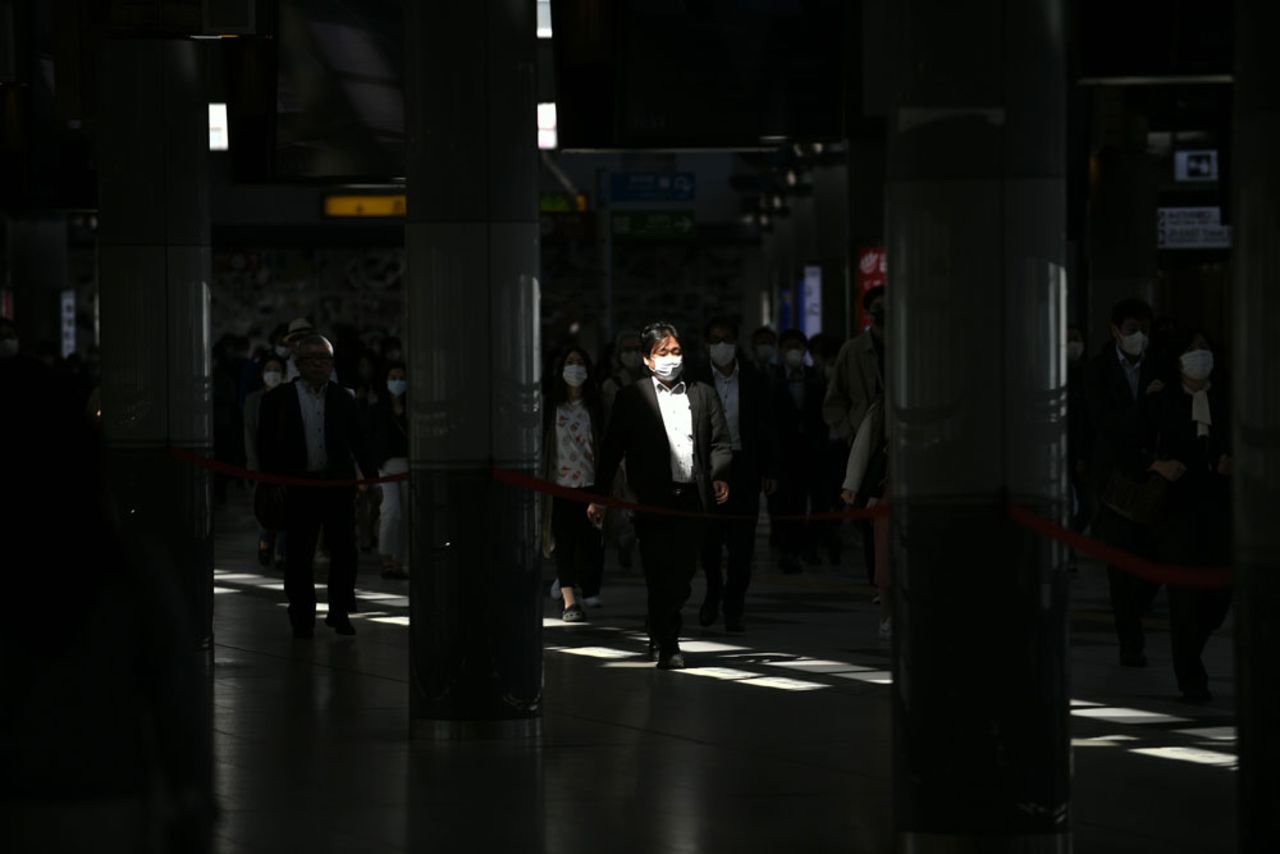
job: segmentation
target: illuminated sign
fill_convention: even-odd
[[[378,195],[367,194],[363,195],[337,195],[327,196],[324,200],[324,215],[331,217],[404,217],[406,212],[406,196],[402,194],[384,194]]]
[[[1231,244],[1231,227],[1221,224],[1219,207],[1162,207],[1157,209],[1157,227],[1158,249],[1210,249],[1229,248]]]
[[[225,151],[229,149],[229,138],[227,104],[223,103],[209,103],[208,108],[209,140],[209,150],[214,151]]]

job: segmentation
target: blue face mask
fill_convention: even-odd
[[[387,389],[392,395],[398,397],[405,394],[407,390],[407,380],[401,379],[389,379],[387,382]]]

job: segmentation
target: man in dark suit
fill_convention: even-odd
[[[723,519],[710,519],[705,530],[701,564],[707,581],[706,596],[698,614],[701,626],[713,625],[723,604],[725,630],[738,633],[744,630],[745,597],[750,581],[761,492],[772,495],[776,481],[776,430],[769,398],[770,388],[767,379],[754,366],[739,358],[737,324],[726,318],[716,318],[707,325],[706,339],[711,367],[707,384],[714,387],[720,400],[730,438],[732,461],[729,481],[730,499],[718,508]],[[727,583],[722,567],[722,554],[727,550]]]
[[[772,404],[777,414],[780,454],[777,509],[780,516],[801,516],[808,512],[828,512],[838,494],[839,482],[833,483],[827,469],[834,463],[829,452],[830,429],[824,419],[823,410],[826,385],[816,369],[803,363],[808,341],[802,331],[784,330],[780,339],[782,366],[772,389]],[[831,539],[840,537],[834,522],[809,522],[793,518],[778,520],[782,570],[790,575],[801,571],[801,554],[816,564],[820,539],[831,549]]]
[[[314,480],[355,480],[360,460],[365,471],[374,471],[367,458],[365,438],[360,431],[356,400],[349,392],[330,380],[334,353],[331,343],[321,335],[313,334],[298,341],[295,355],[300,377],[269,392],[261,402],[258,442],[262,470],[267,473]],[[286,530],[289,544],[285,573],[285,586],[294,637],[312,637],[316,610],[313,560],[319,533],[323,528],[330,557],[327,624],[343,635],[356,634],[348,616],[355,606],[354,592],[357,556],[354,531],[353,486],[288,486],[285,495]]]
[[[598,462],[595,490],[609,496],[619,466],[625,459],[629,485],[642,505],[671,511],[637,513],[636,526],[648,591],[648,621],[651,652],[656,650],[660,669],[684,668],[684,660],[678,644],[682,608],[688,597],[702,541],[704,515],[730,499],[729,474],[732,458],[729,432],[716,391],[703,383],[682,381],[683,354],[677,330],[669,323],[653,323],[641,333],[644,364],[654,374],[618,391]],[[605,506],[593,503],[586,511],[596,525],[603,524]]]
[[[1113,307],[1110,339],[1088,365],[1086,389],[1088,413],[1094,433],[1091,475],[1099,509],[1092,528],[1097,537],[1110,545],[1142,557],[1154,557],[1154,546],[1148,525],[1130,517],[1134,508],[1119,506],[1117,484],[1123,481],[1136,482],[1146,477],[1139,404],[1142,399],[1163,389],[1159,368],[1147,353],[1152,317],[1151,307],[1138,298],[1121,300]],[[1107,570],[1121,665],[1140,667],[1146,664],[1142,617],[1158,591],[1158,585],[1109,566]]]

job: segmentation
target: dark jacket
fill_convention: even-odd
[[[299,477],[308,476],[308,462],[301,407],[296,386],[300,378],[271,390],[263,397],[259,419],[258,452],[262,470],[267,473]],[[350,393],[335,383],[328,382],[325,401],[325,440],[328,466],[323,476],[332,479],[350,479],[355,477],[357,460],[367,476],[376,474],[376,462],[372,457],[369,439],[360,428],[356,401]]]
[[[1184,475],[1168,485],[1162,518],[1154,525],[1160,557],[1174,563],[1220,565],[1230,563],[1230,514],[1231,486],[1230,477],[1217,473],[1221,457],[1231,454],[1229,409],[1225,395],[1214,385],[1208,391],[1212,423],[1207,436],[1198,436],[1196,425],[1192,420],[1192,395],[1185,391],[1180,382],[1173,382],[1158,393],[1148,396],[1140,406],[1144,446],[1148,460],[1177,461],[1187,467]]]
[[[811,366],[803,366],[803,407],[797,407],[789,385],[790,369],[785,369],[776,379],[771,390],[781,450],[782,476],[805,476],[807,467],[821,464],[826,461],[830,428],[824,418],[824,400],[826,386],[819,371]]]
[[[1143,453],[1144,436],[1139,405],[1150,384],[1158,378],[1155,359],[1149,356],[1142,361],[1136,399],[1131,391],[1115,345],[1108,341],[1103,350],[1089,362],[1086,389],[1087,407],[1093,434],[1093,456],[1090,476],[1094,490],[1104,491],[1113,472],[1118,470],[1133,477],[1140,477],[1150,461]]]
[[[642,504],[663,506],[669,504],[672,483],[669,445],[652,378],[646,378],[620,390],[616,397],[597,466],[596,492],[609,496],[619,465],[626,459],[628,482]],[[726,480],[733,462],[728,429],[716,390],[703,383],[694,381],[686,384],[691,410],[694,435],[694,458],[695,476],[704,511],[714,508],[711,481]]]
[[[737,483],[752,485],[765,478],[772,479],[777,476],[778,460],[777,430],[769,380],[763,372],[739,358],[738,363],[739,403],[739,431],[742,448],[735,455],[731,473]],[[706,384],[719,397],[715,384],[714,366],[711,373],[694,377],[700,382]]]
[[[391,394],[384,394],[369,409],[372,417],[368,419],[372,429],[372,440],[374,452],[374,459],[380,468],[390,459],[400,457],[408,457],[409,452],[407,400],[404,413],[397,415],[394,410]]]

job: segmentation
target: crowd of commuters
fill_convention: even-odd
[[[560,490],[542,500],[543,550],[558,572],[551,589],[566,622],[586,620],[586,608],[600,607],[606,548],[628,569],[637,546],[649,586],[649,629],[660,664],[678,667],[680,612],[699,564],[706,581],[698,622],[744,631],[761,505],[767,507],[775,564],[784,574],[842,557],[840,523],[808,518],[840,507],[871,508],[890,500],[885,405],[885,298],[879,287],[862,300],[870,326],[850,341],[761,327],[745,338],[734,320],[718,317],[705,326],[696,355],[671,323],[618,333],[597,362],[578,345],[552,356],[545,374],[543,478]],[[1080,327],[1067,329],[1070,526],[1139,558],[1184,566],[1224,566],[1230,561],[1231,456],[1227,381],[1208,333],[1155,316],[1149,305],[1135,297],[1114,305],[1106,343],[1091,355]],[[224,335],[213,349],[215,457],[250,470],[308,479],[348,481],[409,471],[408,373],[399,339],[386,337],[371,345],[347,334],[340,350],[302,317],[277,327],[255,354],[244,336]],[[316,610],[312,564],[318,546],[329,555],[329,625],[350,635],[357,552],[378,550],[384,577],[406,579],[409,533],[407,483],[398,480],[370,489],[342,486],[260,488],[258,560],[284,571],[295,635],[309,637]],[[1174,671],[1182,696],[1197,702],[1212,697],[1201,654],[1210,634],[1225,621],[1230,591],[1170,584],[1168,596]],[[40,347],[24,352],[13,322],[0,317],[0,360],[40,365],[91,422],[97,414],[98,357],[57,359]],[[1160,585],[1119,565],[1107,571],[1121,666],[1142,667],[1147,663],[1144,623]],[[887,517],[860,522],[864,561],[879,604],[881,638],[892,635]],[[658,515],[586,504],[594,493],[666,510]]]

